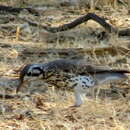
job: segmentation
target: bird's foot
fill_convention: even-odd
[[[80,104],[75,104],[69,107],[72,108],[76,108],[81,106],[81,104],[79,105]]]

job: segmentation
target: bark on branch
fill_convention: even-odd
[[[114,33],[119,35],[117,36],[130,36],[130,30],[129,28],[127,29],[120,30],[116,28],[115,28],[104,20],[104,18],[102,18],[93,13],[89,13],[85,15],[80,17],[69,23],[65,24],[62,25],[58,27],[54,27],[44,26],[40,24],[30,21],[26,19],[22,19],[27,22],[31,25],[33,26],[37,26],[44,29],[49,32],[54,33],[58,32],[65,31],[69,30],[83,23],[88,21],[89,20],[93,20],[98,23],[103,27],[106,28],[104,29],[110,33]]]

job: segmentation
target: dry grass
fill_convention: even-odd
[[[130,94],[129,90],[125,97],[119,94],[112,93],[108,85],[102,87],[104,92],[110,91],[108,95],[100,93],[97,99],[86,99],[85,103],[81,107],[77,108],[73,108],[69,107],[73,104],[73,92],[64,92],[61,90],[57,90],[53,88],[49,88],[48,91],[40,90],[40,88],[45,89],[45,85],[41,83],[39,87],[32,82],[34,89],[31,90],[31,86],[29,89],[26,88],[19,98],[9,99],[2,98],[0,102],[0,129],[3,130],[129,130],[130,128]],[[38,51],[43,49],[52,48],[92,48],[96,47],[113,45],[116,49],[117,46],[122,46],[125,48],[129,49],[129,46],[125,46],[130,43],[130,39],[128,37],[122,38],[115,36],[111,36],[106,40],[100,41],[91,34],[94,32],[99,33],[104,29],[98,25],[98,24],[90,20],[87,24],[83,24],[76,28],[72,30],[60,33],[55,34],[51,34],[37,28],[33,28],[28,25],[26,29],[20,30],[15,26],[10,26],[13,28],[6,30],[1,27],[0,35],[1,39],[0,46],[0,72],[1,78],[6,74],[10,78],[19,76],[16,74],[12,74],[13,70],[17,70],[21,66],[24,64],[30,63],[50,61],[56,59],[61,58],[61,56],[56,54],[55,55],[49,54],[46,56],[39,57],[38,55],[24,56],[20,55],[21,52],[25,50],[31,51],[36,50]],[[79,8],[72,7],[68,7],[60,8],[56,6],[57,4],[52,4],[52,3],[56,1],[50,0],[53,2],[50,4],[56,7],[46,9],[43,16],[39,18],[27,15],[31,20],[42,21],[56,26],[67,22],[78,17],[82,14],[86,14],[88,12],[84,9],[78,10]],[[117,55],[113,55],[105,53],[101,56],[97,56],[94,51],[92,55],[86,54],[83,58],[89,61],[108,65],[112,62],[111,66],[116,66],[120,67],[128,65],[129,68],[130,61],[129,58],[130,54],[124,54],[117,50]],[[113,8],[104,8],[103,12],[95,11],[96,13],[104,16],[108,16],[109,20],[107,21],[116,26],[121,28],[130,26],[126,8],[122,8],[125,10],[113,10]],[[9,92],[7,93],[13,94],[16,86],[14,86],[10,89],[2,84],[0,79],[0,89],[2,93]],[[26,24],[22,21],[18,21],[16,19],[13,24]],[[125,85],[119,84],[118,87],[123,88],[129,87],[129,84]],[[29,96],[25,95],[27,90],[33,92]],[[12,33],[12,30],[17,30],[17,33]],[[51,1],[46,1],[47,5]],[[35,4],[35,0],[31,0]],[[37,5],[39,3],[36,1]]]
[[[1,109],[1,123],[0,127],[3,129],[58,129],[56,130],[63,129],[67,130],[70,129],[88,129],[93,130],[97,129],[102,130],[102,129],[109,130],[109,129],[116,130],[129,130],[130,125],[129,124],[130,116],[129,107],[129,99],[128,97],[124,99],[122,98],[116,99],[118,100],[113,100],[110,98],[105,97],[104,101],[99,99],[97,101],[93,100],[87,100],[82,107],[78,108],[69,108],[69,107],[72,103],[72,97],[71,93],[68,93],[66,98],[61,96],[62,95],[50,92],[49,91],[49,96],[48,93],[40,95],[36,95],[29,97],[25,97],[21,99],[9,100],[5,100],[1,101],[1,103],[6,109],[2,111]]]

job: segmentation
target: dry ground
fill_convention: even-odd
[[[0,93],[15,94],[16,83],[13,84],[13,79],[17,79],[18,75],[16,72],[20,67],[28,63],[45,62],[61,58],[74,58],[85,59],[89,61],[121,68],[130,68],[130,37],[118,37],[111,34],[107,39],[101,40],[97,39],[96,35],[104,30],[102,27],[92,20],[71,30],[54,34],[49,33],[40,28],[31,26],[16,17],[24,17],[32,21],[53,26],[57,26],[73,20],[84,14],[88,13],[89,9],[80,6],[60,6],[57,4],[52,4],[48,6],[43,4],[39,9],[41,16],[34,16],[25,11],[21,12],[18,16],[8,14],[0,15],[1,18],[7,17],[6,20],[11,17],[14,17],[14,20],[4,24],[0,21],[0,70],[1,79],[0,80]],[[12,99],[1,98],[0,105],[0,129],[3,130],[130,130],[130,92],[128,88],[126,92],[125,89],[130,87],[129,83],[119,83],[118,86],[122,91],[115,94],[108,85],[103,86],[97,99],[86,99],[85,103],[79,108],[69,108],[73,103],[73,92],[64,92],[61,90],[57,90],[54,88],[50,88],[46,91],[46,85],[40,81],[40,85],[37,81],[33,82],[17,96]],[[93,10],[98,15],[108,19],[107,22],[118,28],[126,28],[130,27],[130,15],[128,15],[127,7],[123,5],[115,9],[110,6],[105,6],[100,10]],[[86,52],[71,52],[67,55],[63,53],[57,53],[58,49],[65,49],[67,48],[76,48],[93,49],[93,53],[89,54]],[[110,47],[111,46],[116,49],[116,53],[102,50],[101,53],[96,53],[96,48]],[[128,51],[126,52],[116,48],[120,46],[124,48]],[[125,97],[121,94],[125,91]]]

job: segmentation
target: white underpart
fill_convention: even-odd
[[[90,76],[76,76],[78,77],[74,77],[69,80],[73,81],[69,83],[73,84],[77,83],[79,87],[80,85],[81,87],[81,89],[84,84],[85,84],[90,87],[93,86],[94,86],[95,83],[93,78]]]
[[[94,77],[88,76],[79,76],[69,79],[71,80],[70,85],[72,85],[77,84],[74,86],[74,90],[75,102],[74,106],[80,106],[83,102],[83,96],[85,95],[82,95],[87,93],[85,92],[87,92],[89,88],[93,88],[95,86],[95,82],[93,78]]]

